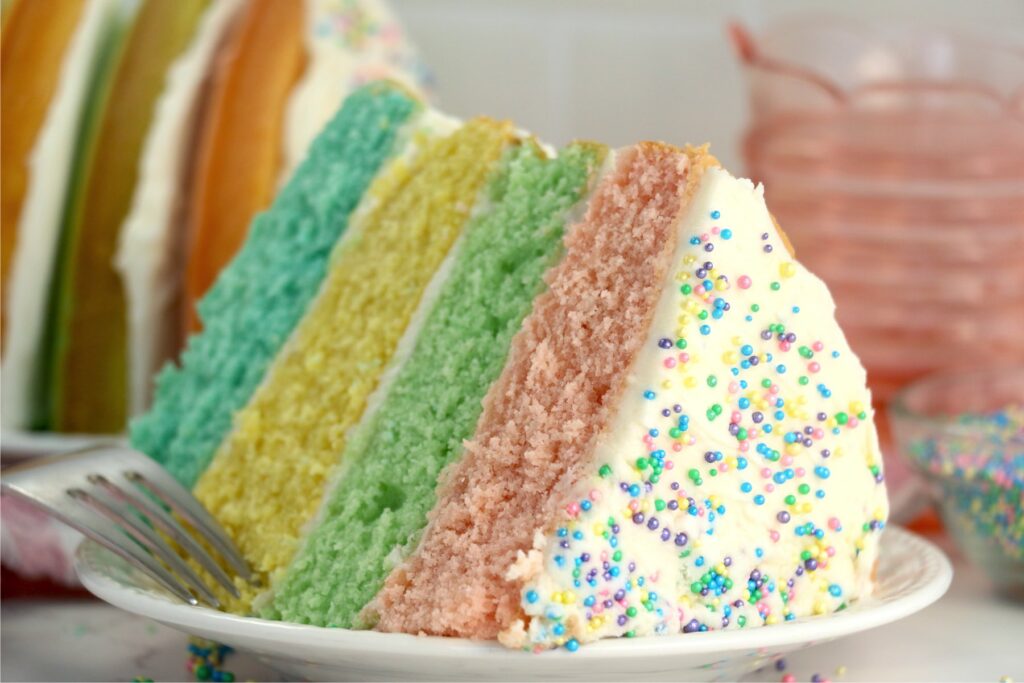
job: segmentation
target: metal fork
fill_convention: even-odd
[[[195,498],[155,461],[141,453],[120,445],[97,445],[68,453],[38,458],[4,470],[0,487],[3,494],[16,496],[34,505],[120,556],[155,580],[179,599],[194,606],[202,602],[219,609],[220,603],[213,591],[185,561],[189,557],[198,562],[218,584],[237,598],[239,593],[232,579],[218,561],[204,547],[202,540],[223,559],[226,567],[244,580],[255,583],[251,570],[226,532]],[[159,531],[174,541],[185,555],[180,555]]]

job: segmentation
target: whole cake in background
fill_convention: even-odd
[[[825,285],[801,266],[765,206],[762,188],[725,172],[706,149],[647,142],[614,151],[593,142],[552,150],[510,124],[483,118],[460,122],[430,109],[401,86],[379,81],[356,91],[324,129],[270,207],[255,219],[243,246],[198,306],[202,329],[158,379],[153,409],[132,425],[132,444],[169,468],[223,523],[264,581],[227,603],[236,612],[317,625],[498,640],[515,649],[568,648],[606,637],[750,628],[837,610],[869,593],[888,506],[865,372],[834,321],[834,305]]]
[[[154,372],[179,352],[187,330],[195,326],[193,307],[240,245],[255,214],[265,208],[305,154],[311,140],[352,88],[384,74],[417,90],[427,77],[389,9],[378,0],[200,0],[124,2],[117,0],[68,0],[57,3],[16,0],[3,6],[3,176],[2,422],[4,429],[115,434],[124,430],[127,418],[149,406]]]

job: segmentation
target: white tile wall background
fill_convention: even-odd
[[[443,108],[462,117],[483,114],[512,119],[555,145],[577,138],[593,138],[619,146],[643,139],[660,139],[675,143],[711,141],[713,150],[727,166],[740,169],[738,142],[748,116],[743,77],[724,32],[728,20],[739,19],[755,30],[794,13],[827,12],[857,17],[951,26],[1024,45],[1024,0],[543,0],[391,0],[437,77],[437,93]]]

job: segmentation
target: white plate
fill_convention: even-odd
[[[869,629],[903,618],[933,603],[945,593],[952,578],[951,564],[934,545],[896,526],[884,531],[875,595],[839,613],[742,631],[719,631],[669,636],[610,640],[584,646],[575,654],[562,650],[537,654],[508,650],[495,643],[457,639],[322,628],[240,617],[201,607],[190,607],[175,601],[149,579],[93,542],[82,544],[76,556],[76,569],[83,584],[95,595],[124,610],[143,615],[190,634],[204,637],[253,653],[286,675],[314,680],[625,680],[734,680],[791,651]]]
[[[109,435],[71,434],[48,432],[37,432],[3,429],[0,433],[0,447],[5,458],[19,458],[43,456],[82,448],[95,443],[118,443],[123,444],[127,441],[123,435]]]

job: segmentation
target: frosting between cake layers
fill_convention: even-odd
[[[377,387],[368,395],[361,419],[349,428],[345,441],[350,441],[359,430],[369,424],[386,397],[391,386],[411,354],[424,323],[453,267],[464,238],[464,234],[458,237],[424,290],[417,308],[413,314],[387,366],[378,379]],[[294,556],[300,556],[308,540],[309,533],[324,521],[332,494],[352,463],[343,459],[326,479],[320,502],[313,517],[302,527]],[[435,110],[426,109],[409,126],[421,133],[425,132],[423,126],[438,125],[437,134],[450,134],[458,125],[458,120],[439,115]],[[252,598],[252,609],[258,613],[271,605],[274,587],[282,581],[285,571],[281,575],[271,577],[271,585]],[[358,215],[342,240],[351,239],[359,232],[363,218],[377,202],[368,194],[357,210]],[[414,156],[420,145],[411,141],[399,156],[406,163]],[[286,357],[289,350],[298,341],[292,336],[282,352],[282,357]]]
[[[763,202],[763,189],[714,167],[706,171],[682,221],[674,262],[645,342],[634,363],[616,413],[554,528],[537,531],[534,547],[509,570],[508,579],[521,582],[523,619],[502,632],[503,643],[522,647],[576,646],[599,638],[748,627],[832,611],[870,592],[879,534],[888,513],[865,373],[834,320],[834,304],[825,284],[791,258]]]
[[[360,422],[352,427],[353,432],[370,423],[414,349],[418,338],[460,255],[467,236],[463,233],[458,236],[426,287],[414,312],[386,368],[381,374],[376,388],[369,396]],[[457,118],[445,115],[432,108],[425,108],[416,123],[418,130],[438,135],[449,135],[463,123]],[[491,209],[492,204],[484,189],[474,204],[466,221],[468,225]],[[402,154],[406,163],[412,159],[418,145],[410,145],[410,149]],[[341,477],[349,463],[343,462],[335,475]],[[322,507],[312,525],[318,524],[323,511]],[[526,137],[521,131],[516,131],[516,137]],[[328,497],[334,486],[330,484],[327,488]],[[556,155],[548,154],[550,158]]]
[[[465,238],[465,234],[460,234],[424,289],[419,302],[386,367],[380,375],[376,388],[368,395],[363,413],[359,421],[349,429],[346,440],[350,440],[353,434],[370,422],[386,397],[392,385],[414,349],[416,341],[429,314],[453,268]],[[447,116],[427,107],[407,127],[408,142],[394,160],[407,165],[422,148],[422,140],[425,135],[448,136],[462,124],[457,118]],[[326,505],[339,480],[351,463],[343,460],[332,474],[328,483],[324,488],[323,499],[314,516],[304,529],[304,534],[319,525],[323,520],[326,513]],[[380,202],[369,192],[354,214],[352,228],[341,240],[350,239],[359,232],[365,216]],[[474,214],[479,209],[474,205]]]

